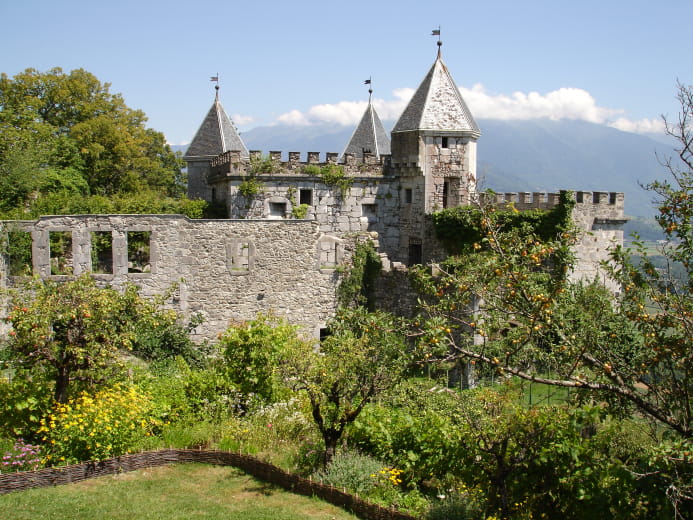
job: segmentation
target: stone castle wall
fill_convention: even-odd
[[[195,220],[173,215],[87,215],[43,217],[36,221],[2,222],[4,230],[30,232],[33,240],[32,253],[34,272],[48,279],[67,280],[68,275],[51,276],[50,232],[69,232],[72,238],[71,261],[73,276],[92,271],[92,232],[106,232],[112,235],[112,269],[110,273],[92,275],[101,283],[118,287],[129,282],[139,285],[144,296],[163,294],[174,286],[178,286],[168,304],[187,317],[200,313],[205,320],[194,332],[197,340],[212,339],[233,320],[252,319],[259,312],[272,312],[302,326],[307,334],[317,337],[320,329],[335,310],[335,292],[339,278],[338,266],[346,260],[353,249],[349,237],[339,238],[321,233],[317,222],[305,220],[281,221],[233,220]],[[135,273],[128,255],[128,238],[135,232],[149,232],[149,264]],[[5,287],[17,286],[22,280],[8,276],[8,265],[3,261],[0,280]]]

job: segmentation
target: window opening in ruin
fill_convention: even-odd
[[[91,258],[92,272],[96,274],[113,274],[113,239],[111,231],[93,231],[91,234]]]
[[[320,328],[319,333],[319,340],[321,343],[327,338],[331,335],[329,328]]]
[[[377,217],[377,208],[376,204],[362,204],[362,217],[366,218],[370,222],[377,222],[378,218]]]
[[[581,192],[577,192],[576,195],[576,202],[578,203],[582,203],[583,201],[583,193]]]
[[[338,243],[333,241],[321,241],[319,244],[319,269],[335,269],[338,264]]]
[[[418,243],[409,243],[409,265],[415,265],[422,264],[422,244]]]
[[[232,271],[249,271],[252,267],[254,256],[254,247],[251,242],[247,241],[234,240],[228,244],[228,254],[230,262],[230,267]]]
[[[613,204],[612,205],[616,203],[616,193],[612,192],[609,195],[609,204]]]
[[[286,215],[286,202],[269,202],[269,216],[275,218],[284,218]]]
[[[72,231],[49,231],[50,265],[50,269],[51,275],[73,275],[73,269]]]
[[[448,148],[448,137],[442,137],[442,148]]]
[[[303,204],[312,205],[312,190],[310,189],[301,189],[299,192],[299,204]]]
[[[448,206],[449,181],[444,181],[443,188],[443,208],[447,208]]]
[[[405,188],[405,202],[408,203],[412,203],[413,197],[413,191],[411,188],[407,188],[406,190]]]
[[[7,245],[6,249],[8,272],[10,276],[30,276],[33,271],[32,248],[32,238],[30,232],[20,231],[9,231],[7,234]]]
[[[599,192],[593,192],[592,197],[592,202],[595,204],[599,203]]]
[[[216,188],[212,188],[212,195],[211,193],[212,202],[216,202],[217,201],[217,197]]]
[[[151,231],[128,231],[127,234],[128,273],[147,273],[151,272],[151,261],[150,257],[151,245]]]

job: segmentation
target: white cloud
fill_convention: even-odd
[[[367,106],[367,101],[343,101],[333,104],[323,104],[310,107],[305,113],[295,109],[280,115],[277,119],[278,123],[303,126],[321,123],[333,123],[347,126],[358,124]],[[372,102],[380,118],[384,120],[394,120],[399,117],[414,92],[412,88],[404,88],[393,91],[394,100],[387,100],[376,98]]]
[[[636,133],[663,134],[665,131],[665,127],[664,122],[660,119],[652,119],[630,120],[623,118],[619,118],[614,121],[609,123],[608,126],[627,132]]]
[[[520,120],[548,118],[553,120],[570,119],[608,125],[624,131],[640,133],[661,132],[663,126],[655,120],[644,119],[635,121],[622,117],[623,110],[600,107],[590,92],[577,88],[561,88],[544,94],[537,92],[515,92],[510,95],[502,94],[490,95],[481,84],[476,84],[470,89],[460,88],[461,93],[475,117],[481,119]],[[332,123],[344,125],[354,125],[358,123],[367,105],[366,101],[343,101],[333,104],[316,105],[303,112],[294,109],[276,118],[279,123],[293,125],[308,125],[322,123]],[[374,99],[373,104],[381,119],[386,120],[396,120],[403,111],[414,92],[410,87],[393,90],[393,100]]]
[[[255,121],[255,119],[253,116],[249,116],[238,114],[232,114],[231,119],[235,125],[246,125]]]

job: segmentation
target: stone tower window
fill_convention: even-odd
[[[368,222],[378,222],[377,212],[377,208],[376,204],[362,204],[362,217],[367,219]]]
[[[448,181],[444,181],[443,188],[443,192],[442,196],[443,200],[443,208],[447,208],[448,206],[449,190],[449,183]]]
[[[442,137],[442,148],[449,148],[448,137]]]
[[[299,192],[299,204],[303,204],[312,205],[312,190],[310,189],[301,189]]]
[[[406,188],[405,191],[405,203],[409,203],[408,204],[412,203],[413,197],[413,190],[410,188]]]
[[[409,265],[416,265],[422,263],[422,244],[417,241],[411,241],[409,245]]]
[[[285,202],[269,202],[269,218],[277,219],[286,217],[286,209],[287,207]]]

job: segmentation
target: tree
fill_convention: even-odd
[[[677,124],[667,124],[667,132],[680,142],[679,159],[664,162],[672,179],[652,183],[646,187],[658,195],[658,222],[669,239],[659,253],[668,261],[668,268],[658,268],[640,247],[641,260],[632,262],[632,251],[617,247],[605,268],[623,290],[615,296],[599,283],[571,283],[566,275],[572,264],[570,249],[575,234],[567,227],[551,238],[525,226],[506,226],[492,206],[479,209],[480,238],[463,254],[446,261],[434,275],[422,269],[416,274],[422,297],[421,314],[413,324],[413,333],[418,339],[422,357],[429,360],[461,360],[479,364],[481,370],[516,376],[530,381],[578,389],[578,394],[609,403],[611,412],[635,413],[656,423],[652,431],[662,441],[661,450],[667,453],[653,471],[667,475],[670,499],[678,512],[693,502],[690,456],[693,437],[693,132],[693,88],[679,85],[678,95],[682,110]],[[684,277],[672,277],[674,262],[683,267]]]
[[[233,324],[219,337],[219,346],[224,358],[224,366],[228,378],[236,384],[241,392],[247,397],[258,397],[264,401],[271,402],[277,398],[281,391],[282,384],[279,372],[279,365],[282,354],[287,349],[299,348],[304,344],[299,336],[297,327],[276,316],[259,314],[254,320]]]
[[[174,327],[177,317],[172,311],[160,310],[160,300],[148,300],[140,297],[135,286],[127,286],[122,293],[112,288],[99,288],[88,273],[64,283],[34,279],[20,290],[13,293],[10,313],[5,320],[11,326],[6,344],[7,354],[14,366],[20,369],[40,371],[54,382],[54,399],[61,403],[67,402],[74,381],[95,385],[105,382],[116,374],[121,366],[121,352],[143,347],[143,343],[151,349],[153,344],[160,350],[163,343],[171,342],[170,334],[164,335],[156,341],[151,337],[151,331],[184,333]],[[148,330],[149,336],[145,337],[143,330]],[[178,347],[181,341],[175,341],[174,345]]]
[[[4,74],[0,75],[0,167],[9,168],[14,164],[10,159],[17,154],[29,153],[37,179],[50,170],[54,179],[79,174],[93,194],[111,194],[119,192],[136,192],[144,188],[156,190],[171,195],[182,195],[181,160],[165,142],[163,134],[145,127],[146,117],[142,111],[128,108],[120,95],[109,93],[110,84],[103,84],[93,75],[80,68],[66,74],[58,67],[42,73],[34,69],[28,69],[12,78]]]
[[[309,400],[313,419],[321,434],[325,445],[325,465],[329,464],[335,454],[337,445],[345,430],[359,415],[366,405],[384,391],[398,382],[410,365],[409,351],[400,332],[401,326],[395,318],[382,312],[369,313],[362,306],[350,309],[341,309],[329,325],[330,334],[316,350],[310,343],[296,343],[294,349],[287,351],[285,359],[281,366],[286,382],[293,390],[306,392]]]

